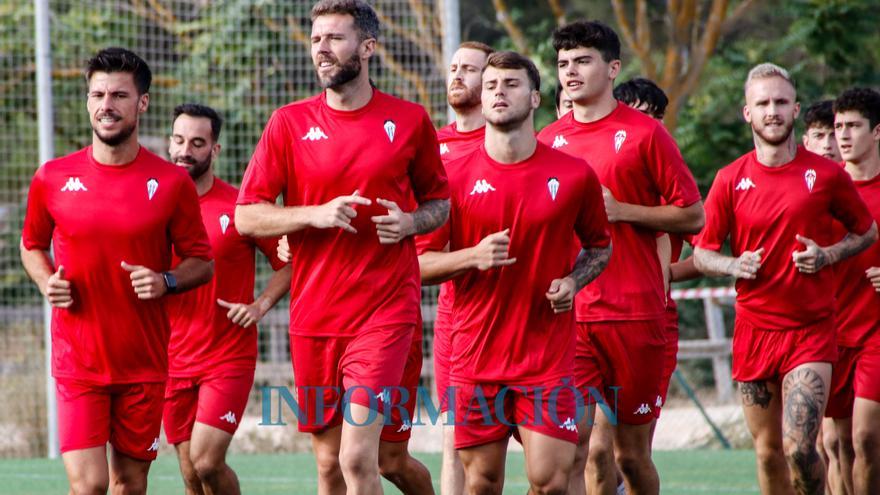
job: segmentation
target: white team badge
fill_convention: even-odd
[[[440,143],[439,148],[439,154],[442,155],[446,154],[449,152],[449,148],[447,144],[448,143]]]
[[[618,153],[622,146],[627,136],[626,130],[618,130],[615,134],[614,138],[614,142],[615,152]]]
[[[555,177],[550,177],[547,182],[548,189],[552,200],[555,201],[559,188],[559,180]]]
[[[806,171],[804,176],[809,192],[812,192],[817,176],[816,172],[813,168]]]
[[[159,186],[158,180],[154,178],[149,178],[147,184],[148,200],[152,200]]]
[[[219,221],[221,228],[222,233],[225,234],[230,223],[230,219],[229,215],[225,214],[220,214]]]
[[[396,128],[396,124],[391,120],[386,120],[384,124],[384,129],[388,137],[390,142],[393,142]]]

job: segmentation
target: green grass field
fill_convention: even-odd
[[[754,463],[754,453],[750,451],[732,451],[694,450],[655,452],[655,459],[661,478],[662,494],[758,494]],[[316,492],[316,478],[313,459],[309,454],[279,454],[275,455],[231,455],[230,464],[240,476],[242,491],[245,495],[281,494],[310,494]],[[66,481],[62,462],[42,459],[12,459],[0,461],[0,493],[8,495],[42,495],[66,493]],[[152,466],[149,481],[149,494],[178,494],[183,492],[175,457],[163,454]],[[528,486],[523,467],[522,454],[510,454],[504,493],[525,494]],[[439,454],[419,454],[418,458],[428,465],[438,490],[440,458]],[[399,492],[386,482],[386,493],[393,494]]]

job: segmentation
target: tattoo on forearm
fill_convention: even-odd
[[[816,262],[817,269],[840,261],[846,259],[859,253],[870,246],[873,242],[872,238],[869,234],[861,235],[854,234],[850,232],[839,242],[827,248],[823,251],[821,250]]]
[[[448,218],[450,207],[450,201],[447,199],[436,199],[427,201],[419,206],[413,213],[413,223],[416,236],[417,235],[427,234],[435,230],[444,224]]]
[[[610,244],[608,247],[598,248],[582,249],[577,258],[574,267],[570,276],[575,280],[577,292],[600,275],[607,265],[610,259],[612,248]]]
[[[764,409],[768,408],[772,399],[772,394],[768,389],[766,381],[755,381],[751,382],[740,382],[740,390],[742,397],[743,404],[748,407],[754,406],[758,406]]]
[[[787,375],[782,384],[783,406],[783,436],[796,446],[796,452],[792,455],[793,467],[792,471],[794,486],[797,493],[822,495],[824,488],[824,466],[815,445],[822,419],[822,409],[826,396],[825,384],[817,372],[809,368],[802,368]]]

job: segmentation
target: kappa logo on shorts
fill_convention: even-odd
[[[158,189],[159,185],[158,179],[153,178],[147,179],[147,183],[148,200],[152,200]]]
[[[627,135],[626,130],[618,130],[615,134],[614,138],[614,142],[615,152],[619,153],[620,150],[626,139]]]
[[[412,422],[408,420],[404,420],[397,432],[398,433],[406,432],[412,428]]]
[[[315,141],[325,139],[329,139],[329,138],[320,127],[314,126],[316,127],[310,127],[308,132],[301,138],[302,140]]]
[[[379,402],[390,403],[391,401],[391,391],[387,389],[380,392],[381,393],[375,395],[375,397]]]
[[[230,224],[230,217],[229,215],[224,213],[224,214],[220,214],[219,221],[221,228],[222,233],[225,234]]]
[[[147,450],[149,452],[157,452],[159,448],[159,437],[156,437],[153,441],[151,445]]]
[[[388,119],[384,123],[384,129],[387,135],[390,142],[393,142],[395,136],[396,126],[393,120]]]
[[[662,407],[663,403],[662,397],[659,395],[657,395],[655,402],[655,407],[659,408]]]
[[[560,429],[564,429],[569,431],[576,432],[578,431],[577,425],[573,418],[569,417],[560,425],[559,426]]]
[[[816,181],[817,177],[816,171],[814,169],[810,169],[806,171],[804,176],[809,192],[812,192],[814,185]]]
[[[552,200],[555,201],[559,188],[559,180],[555,177],[550,177],[547,181],[547,185]]]
[[[221,416],[220,417],[219,419],[227,422],[231,424],[237,424],[236,418],[235,414],[231,411],[228,411],[225,415]]]
[[[491,191],[496,191],[496,189],[484,179],[476,179],[474,187],[470,194],[471,195],[482,194],[487,193]]]
[[[747,177],[743,177],[734,189],[737,190],[746,191],[751,188],[756,188],[756,186],[751,179]]]
[[[440,143],[439,148],[439,153],[441,156],[446,154],[449,152],[449,148],[447,144],[448,143]]]
[[[556,135],[553,142],[552,147],[554,149],[562,147],[568,144],[567,140],[561,135]]]
[[[70,176],[65,185],[61,188],[61,192],[73,192],[88,191],[88,190],[81,181],[79,177],[74,177]]]
[[[642,403],[634,412],[633,414],[643,415],[651,413],[652,411],[651,407],[646,403]]]

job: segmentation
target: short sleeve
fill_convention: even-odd
[[[672,137],[664,127],[658,124],[655,128],[648,142],[646,153],[646,162],[657,188],[666,204],[682,208],[698,202],[701,198],[698,188],[692,174],[686,164],[677,145]]]
[[[732,208],[729,183],[723,174],[724,170],[718,172],[704,204],[706,219],[705,225],[702,231],[695,239],[696,247],[713,251],[719,251],[730,233]]]
[[[197,258],[209,261],[213,258],[208,237],[202,220],[198,196],[194,183],[182,174],[178,179],[178,199],[176,203],[176,211],[171,217],[169,230],[175,254],[181,259],[192,258]]]
[[[42,250],[48,250],[51,244],[55,223],[49,211],[45,191],[45,167],[40,167],[36,172],[31,183],[28,195],[22,235],[22,242],[25,248],[29,250],[37,249]]]
[[[264,237],[260,238],[251,238],[256,247],[266,256],[273,270],[277,271],[284,267],[287,263],[283,262],[278,256],[277,251],[278,242],[280,241],[280,237]]]
[[[586,249],[608,247],[611,242],[609,225],[605,209],[601,186],[596,174],[589,165],[583,162],[587,175],[584,186],[584,190],[581,195],[582,199],[575,227],[576,232],[581,242],[582,247]]]
[[[409,173],[415,199],[420,204],[430,200],[439,199],[449,199],[448,179],[439,154],[439,146],[435,130],[427,114],[423,110],[419,129],[417,133],[418,141],[415,156],[409,167]]]
[[[243,177],[238,198],[237,204],[274,203],[279,195],[287,189],[289,182],[293,179],[290,175],[291,165],[293,157],[290,148],[291,134],[288,132],[281,113],[277,110],[270,118],[256,147]]]
[[[861,235],[867,232],[874,220],[867,206],[855,186],[850,176],[841,168],[837,168],[837,185],[831,189],[832,198],[830,208],[832,216],[841,223],[850,232]]]

